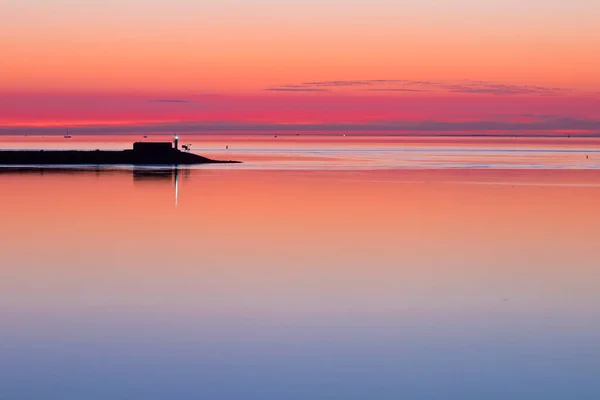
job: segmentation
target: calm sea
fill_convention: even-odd
[[[245,161],[241,164],[171,169],[146,167],[0,168],[0,399],[80,400],[111,399],[591,399],[600,399],[600,139],[407,138],[187,136],[180,139],[201,155]],[[110,149],[130,147],[132,141],[154,138],[128,137],[7,137],[0,139],[0,148],[53,148]]]

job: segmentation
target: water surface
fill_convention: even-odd
[[[466,168],[461,157],[472,151],[487,164],[497,163],[485,152],[496,151],[504,162],[519,162],[521,156],[498,149],[499,144],[463,145],[457,156],[455,144],[403,144],[393,151],[384,143],[357,144],[351,149],[327,142],[304,143],[289,148],[301,154],[290,161],[291,152],[269,153],[274,146],[249,141],[237,155],[255,157],[238,168],[149,169],[128,167],[13,170],[0,171],[0,399],[396,399],[596,399],[600,397],[600,304],[598,248],[600,241],[600,179],[592,146],[572,152],[570,146],[532,144],[544,168]],[[398,168],[405,154],[416,154],[437,167]],[[383,168],[352,167],[367,157],[378,159],[381,152],[390,152]],[[464,166],[440,169],[435,151]],[[329,159],[315,162],[310,152]]]

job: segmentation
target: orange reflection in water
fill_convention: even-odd
[[[3,310],[43,310],[80,311],[92,308],[144,309],[195,313],[352,315],[488,311],[524,313],[598,313],[598,283],[597,245],[600,241],[600,213],[596,212],[600,193],[600,177],[593,171],[485,171],[481,170],[409,171],[244,171],[197,169],[159,175],[126,170],[115,171],[0,173],[0,191],[2,195],[0,247],[4,260],[0,269],[0,290],[4,299],[0,306]]]

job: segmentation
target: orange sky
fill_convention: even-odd
[[[348,110],[334,119],[339,123],[355,117],[367,122],[377,116],[370,109],[373,96],[414,99],[447,97],[446,102],[462,101],[464,115],[471,109],[469,103],[487,103],[490,110],[498,106],[497,97],[529,97],[525,109],[544,108],[545,96],[563,96],[565,113],[552,113],[557,119],[573,113],[584,99],[600,99],[600,30],[595,19],[600,7],[587,0],[565,2],[535,0],[525,5],[515,0],[494,4],[479,4],[466,0],[449,3],[438,0],[398,3],[390,0],[318,2],[314,0],[281,2],[270,0],[199,2],[189,0],[112,2],[96,0],[80,4],[43,0],[7,0],[0,5],[0,50],[0,104],[19,96],[14,106],[0,110],[0,123],[6,126],[36,124],[126,123],[133,124],[159,120],[170,121],[226,120],[231,121],[311,122],[327,120],[326,114],[309,117],[302,111],[271,110],[268,116],[252,104],[257,97],[297,95],[301,100],[282,99],[293,110],[308,94],[320,97],[313,102],[324,111],[344,107],[338,96],[363,97],[364,110]],[[233,114],[217,115],[213,113],[173,111],[174,107],[141,111],[122,106],[123,101],[135,101],[139,95],[148,99],[192,99],[205,94],[229,96]],[[86,110],[79,109],[80,97],[119,97],[114,104],[99,104]],[[426,120],[445,118],[433,98]],[[38,102],[41,95],[57,98],[54,106]],[[399,110],[385,119],[407,118],[407,113]],[[469,118],[486,120],[478,110],[472,110]],[[408,117],[419,118],[420,112]]]
[[[321,6],[314,1],[280,4],[265,0],[255,0],[245,3],[226,1],[222,4],[199,5],[187,0],[140,2],[134,1],[127,5],[104,4],[94,1],[79,6],[36,0],[30,0],[28,6],[10,0],[3,10],[4,20],[0,42],[4,60],[0,77],[0,89],[23,91],[65,90],[84,91],[123,91],[148,92],[168,90],[191,93],[201,91],[234,93],[259,91],[270,86],[314,80],[381,79],[456,80],[464,79],[486,80],[517,84],[530,84],[572,87],[582,90],[600,90],[597,72],[600,67],[600,31],[592,17],[600,8],[581,0],[562,6],[535,1],[530,8],[520,8],[510,2],[495,9],[459,2],[451,9],[441,2],[429,0],[431,8],[412,5],[399,6],[389,1],[360,2]]]

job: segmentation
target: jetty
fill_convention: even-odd
[[[178,139],[176,136],[173,142],[135,142],[132,149],[118,151],[96,150],[0,150],[0,165],[117,165],[121,164],[140,165],[178,165],[201,164],[241,163],[239,161],[225,160],[215,160],[178,149]]]

